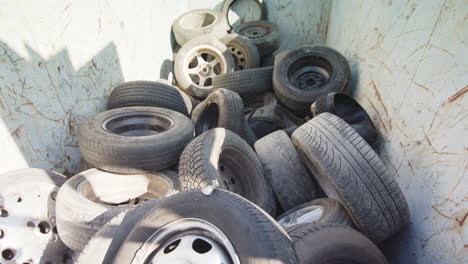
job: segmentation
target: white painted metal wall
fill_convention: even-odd
[[[345,55],[350,63],[353,75],[352,87],[358,99],[370,113],[382,134],[382,157],[397,178],[410,204],[412,219],[410,228],[385,246],[386,253],[394,263],[466,263],[468,238],[465,224],[467,213],[467,188],[466,169],[468,165],[466,106],[468,48],[467,0],[417,0],[357,1],[266,0],[269,19],[279,24],[283,37],[280,50],[307,43],[326,44],[337,49]],[[191,9],[221,7],[221,0],[168,0],[114,1],[98,0],[64,1],[0,0],[0,172],[22,167],[36,167],[74,174],[80,159],[76,135],[78,126],[88,117],[104,109],[107,97],[112,87],[120,82],[139,79],[152,80],[167,78],[171,69],[172,55],[170,40],[171,23],[179,15]],[[259,12],[248,0],[240,0],[232,9],[251,19]]]
[[[370,113],[381,133],[383,140],[381,156],[390,170],[394,172],[410,206],[411,222],[409,229],[388,243],[387,254],[393,257],[391,263],[468,263],[468,232],[467,228],[468,198],[468,179],[467,175],[468,157],[467,114],[468,98],[465,94],[468,88],[468,24],[467,20],[468,2],[463,0],[397,1],[343,1],[337,0],[332,3],[327,39],[327,44],[341,51],[351,64],[354,91],[359,101]]]

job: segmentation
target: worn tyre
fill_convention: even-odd
[[[223,3],[221,10],[222,13],[225,18],[230,30],[232,29],[232,26],[229,20],[229,11],[231,7],[236,1],[237,0],[224,0]],[[252,0],[252,2],[256,4],[260,11],[260,15],[259,16],[256,20],[263,20],[267,18],[267,8],[265,2],[259,1],[261,0]],[[241,23],[245,22],[244,18],[240,17],[238,21],[235,23]]]
[[[341,202],[348,212],[356,227],[365,235],[375,242],[379,242],[396,233],[409,223],[409,210],[404,196],[397,183],[378,156],[359,134],[343,120],[330,113],[322,113],[296,130],[292,136],[292,141],[302,156],[304,162],[328,197],[336,199]]]
[[[295,250],[301,264],[316,264],[349,263],[372,264],[389,264],[384,256],[376,246],[367,238],[355,230],[351,228],[337,224],[325,224],[314,223],[310,224],[297,225],[287,229],[289,235],[294,243]]]
[[[179,166],[179,177],[183,191],[211,186],[219,187],[239,194],[256,204],[270,214],[274,214],[274,203],[271,190],[264,177],[264,173],[259,159],[251,147],[241,138],[231,131],[221,128],[216,128],[208,131],[197,137],[186,147],[181,156]]]
[[[244,112],[242,99],[237,93],[224,89],[218,89],[210,94],[206,99],[195,108],[192,114],[192,120],[195,125],[195,135],[197,136],[213,128],[220,127],[228,129],[239,135],[242,135],[243,127],[243,116]]]
[[[260,20],[258,21],[253,21],[242,24],[235,28],[234,31],[239,34],[243,35],[252,40],[257,47],[260,53],[260,56],[267,56],[272,54],[279,47],[280,41],[280,34],[278,26],[274,23],[264,20]]]
[[[167,170],[156,173],[146,174],[126,175],[122,175],[104,172],[96,169],[91,169],[76,175],[67,181],[60,189],[57,196],[57,226],[59,234],[62,240],[67,246],[75,251],[81,251],[92,236],[106,223],[113,217],[129,207],[129,203],[135,203],[140,200],[149,199],[155,199],[172,195],[178,191],[179,187],[175,173]]]
[[[225,44],[234,58],[236,67],[236,71],[241,70],[250,69],[259,67],[260,63],[260,57],[259,52],[257,48],[253,42],[249,39],[243,36],[238,34],[233,33],[227,35],[221,39],[221,42]]]
[[[140,204],[125,209],[113,217],[89,240],[84,248],[78,256],[76,264],[83,264],[94,263],[111,264],[115,255],[116,255],[123,242],[128,234],[137,222],[151,209],[159,202],[152,199],[152,201],[146,201]]]
[[[267,105],[257,109],[249,118],[249,124],[251,125],[252,129],[257,137],[261,138],[277,130],[286,128],[294,126],[301,126],[304,122],[303,120],[296,117],[282,106],[280,105]]]
[[[79,145],[82,156],[88,163],[100,169],[120,173],[136,173],[148,171],[155,171],[169,168],[176,164],[183,149],[193,137],[193,125],[190,119],[181,113],[172,110],[155,107],[124,107],[102,112],[88,119],[79,129]]]
[[[346,226],[353,227],[352,221],[343,206],[337,200],[330,198],[320,198],[297,206],[287,211],[277,218],[278,223],[284,228],[288,228],[295,225],[314,223],[323,223],[321,224],[331,223],[340,224]]]
[[[172,28],[176,42],[181,46],[182,46],[189,41],[200,36],[211,37],[215,39],[218,39],[226,35],[229,27],[228,26],[225,19],[220,11],[209,9],[199,9],[190,11],[179,16],[172,25]]]
[[[115,263],[131,263],[137,260],[147,263],[154,261],[162,263],[182,263],[184,259],[198,259],[202,263],[276,264],[299,264],[293,246],[286,234],[275,221],[258,207],[238,195],[219,189],[215,189],[209,192],[195,191],[181,193],[159,202],[136,224],[127,237],[115,257]],[[160,243],[162,247],[156,248],[152,247],[152,241]],[[224,260],[219,259],[224,255]],[[207,247],[199,247],[203,244]],[[212,257],[218,257],[214,261]]]
[[[176,56],[174,66],[174,73],[180,88],[187,93],[198,98],[206,98],[214,89],[212,83],[213,76],[235,71],[235,60],[226,46],[218,40],[213,38],[203,36],[191,40],[184,45],[179,51]]]
[[[273,76],[273,86],[276,94],[281,102],[298,115],[303,116],[308,115],[310,105],[318,98],[323,95],[333,92],[346,92],[350,75],[350,69],[345,57],[335,50],[324,46],[305,45],[294,49],[282,52],[276,55]]]
[[[156,82],[150,81],[130,81],[132,82],[127,82],[117,85],[112,91],[109,97],[108,105],[108,109],[113,109],[122,107],[137,106],[151,106],[169,109],[176,111],[188,116],[193,108],[192,103],[189,97],[178,89],[167,82],[160,81]]]
[[[315,184],[312,179],[290,139],[284,131],[280,130],[259,139],[254,146],[256,152],[263,166],[265,177],[270,185],[282,209],[286,211],[294,207],[311,200],[317,198],[318,193]]]
[[[314,117],[322,113],[327,112],[331,113],[341,118],[353,127],[373,148],[377,142],[377,130],[368,114],[360,104],[350,96],[344,93],[329,93],[318,98],[311,106],[311,112]]]
[[[267,67],[263,68],[260,68],[245,70],[238,71],[224,74],[213,77],[213,88],[224,88],[235,92],[243,96],[251,96],[252,94],[256,94],[268,92],[272,92],[272,79],[273,67]]]

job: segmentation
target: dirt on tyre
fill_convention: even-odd
[[[335,50],[324,46],[305,45],[294,49],[282,52],[276,55],[273,76],[273,84],[274,90],[280,101],[286,106],[300,116],[304,116],[308,114],[310,105],[318,98],[323,95],[333,92],[346,92],[350,76],[350,69],[345,57]]]
[[[330,198],[322,198],[320,199],[313,200],[297,206],[289,210],[276,218],[279,224],[285,229],[295,225],[314,223],[320,223],[324,224],[329,223],[334,223],[346,226],[353,227],[352,221],[343,206],[337,200]]]
[[[213,77],[230,72],[235,71],[235,61],[232,55],[228,49],[223,43],[216,39],[208,37],[198,37],[186,43],[179,51],[176,56],[174,66],[174,73],[177,81],[181,89],[188,94],[200,98],[206,98],[214,89],[212,83]]]
[[[166,197],[178,192],[179,188],[176,174],[168,170],[149,174],[123,175],[115,174],[102,171],[95,169],[91,169],[76,175],[67,181],[60,189],[57,196],[57,203],[56,207],[57,215],[57,226],[59,234],[62,240],[67,246],[75,251],[81,251],[92,236],[105,224],[113,217],[127,208],[131,205],[147,199],[157,199],[162,197]]]
[[[237,193],[256,204],[270,214],[274,214],[275,209],[273,196],[270,187],[265,179],[263,169],[259,159],[251,147],[245,141],[232,131],[221,128],[216,128],[208,131],[197,137],[186,147],[181,156],[179,166],[179,177],[182,190],[200,189],[209,186],[213,186],[228,190]]]
[[[193,124],[187,116],[172,110],[156,107],[125,107],[102,112],[88,119],[79,129],[79,146],[83,159],[96,168],[112,172],[129,174],[150,171],[155,171],[169,168],[177,164],[181,152],[193,137]]]
[[[318,193],[312,177],[307,170],[290,139],[284,131],[280,130],[259,139],[255,144],[255,150],[263,166],[265,177],[269,183],[282,209],[286,211],[301,204],[317,198]]]
[[[264,20],[260,20],[258,21],[253,21],[244,23],[240,25],[234,29],[235,32],[244,36],[252,40],[257,47],[260,53],[260,56],[267,56],[272,54],[279,47],[280,41],[280,34],[278,26],[274,23]]]
[[[249,39],[243,36],[238,34],[233,33],[225,36],[221,40],[227,47],[231,53],[235,61],[236,71],[248,69],[255,68],[259,67],[260,63],[260,56],[257,48],[253,42]]]
[[[301,264],[323,264],[346,263],[375,264],[388,264],[387,260],[377,247],[366,237],[357,231],[349,227],[337,224],[330,224],[313,223],[294,226],[286,230],[294,243],[295,250]]]
[[[299,264],[292,243],[278,224],[269,216],[258,207],[240,196],[230,192],[218,189],[203,192],[199,190],[180,193],[157,203],[131,230],[114,259],[115,263],[129,263],[136,261],[147,263],[181,263],[185,260],[197,260],[201,263],[217,263],[266,264]]]
[[[242,136],[244,119],[243,117],[244,113],[243,103],[241,97],[236,93],[232,91],[224,89],[218,89],[213,92],[193,110],[192,119],[195,129],[195,135],[197,136],[213,128],[220,127],[228,129]]]
[[[243,96],[248,96],[250,95],[271,92],[273,88],[272,81],[273,67],[262,67],[264,68],[259,68],[244,70],[237,71],[216,76],[213,79],[213,88],[224,88],[235,92]]]
[[[108,105],[108,109],[113,109],[122,107],[137,106],[149,106],[160,107],[173,110],[188,116],[193,108],[192,103],[189,97],[177,88],[163,81],[130,81],[132,82],[127,82],[117,85],[112,91],[109,97]]]
[[[75,263],[78,264],[98,263],[107,264],[111,264],[114,257],[118,251],[129,232],[134,226],[148,211],[154,207],[158,200],[150,200],[125,209],[113,217],[89,240],[84,248],[79,254]]]
[[[375,152],[351,126],[341,119],[331,113],[323,113],[314,118],[296,130],[292,135],[292,140],[304,162],[328,197],[336,199],[341,202],[347,211],[357,229],[376,243],[382,241],[398,232],[409,223],[409,210],[405,199],[399,186],[384,164]]]
[[[199,9],[190,11],[179,16],[172,25],[172,30],[176,41],[178,45],[182,46],[189,41],[200,36],[212,37],[213,38],[218,39],[226,35],[229,27],[225,19],[220,11],[209,9]]]

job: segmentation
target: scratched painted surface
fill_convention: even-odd
[[[200,1],[178,0],[109,1],[103,0],[70,1],[54,0],[38,1],[26,0],[12,1],[0,0],[0,172],[23,167],[35,167],[55,170],[70,175],[77,171],[80,157],[77,145],[77,128],[89,117],[105,109],[107,98],[113,86],[124,81],[144,79],[144,80],[171,79],[172,55],[170,37],[171,24],[176,17],[187,11],[200,8],[210,8],[221,9],[222,0],[206,0]],[[279,24],[283,39],[281,45],[283,49],[306,43],[324,43],[329,8],[324,1],[318,1],[314,4],[307,0],[285,1],[267,1],[271,20]],[[240,0],[232,6],[233,17],[244,17],[246,21],[256,19],[260,11],[251,0]],[[300,7],[302,16],[313,14],[306,22],[298,16],[293,15]]]
[[[468,51],[466,42],[468,38],[467,1],[437,1],[334,1],[331,10],[327,44],[344,53],[351,65],[356,96],[371,115],[382,135],[382,156],[389,168],[395,173],[408,201],[412,215],[410,227],[393,241],[389,241],[385,251],[391,258],[391,263],[468,263],[468,233],[466,220],[468,208],[467,194],[468,186],[467,170],[468,162],[467,112],[468,100]]]

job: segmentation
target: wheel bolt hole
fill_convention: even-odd
[[[9,215],[8,211],[4,209],[0,209],[0,217],[7,217]]]
[[[230,182],[231,184],[235,184],[236,182],[234,178],[230,178]]]
[[[223,165],[220,165],[219,167],[220,171],[224,171],[224,169],[225,169]]]
[[[27,224],[28,227],[32,229],[33,227],[34,229],[35,225],[32,221],[28,221]]]
[[[49,233],[50,229],[51,229],[50,226],[47,222],[43,221],[38,224],[39,231],[44,234],[45,234]]]
[[[18,197],[17,200],[18,203],[22,202],[22,198],[20,197]]]
[[[170,253],[171,252],[177,248],[181,241],[180,239],[177,240],[171,243],[167,246],[165,247],[163,252],[166,254]]]
[[[0,239],[2,239],[3,238],[5,234],[3,230],[0,229]]]
[[[202,239],[195,239],[192,245],[193,250],[194,250],[198,253],[203,254],[208,252],[212,249],[212,245],[206,241]]]
[[[15,256],[15,251],[12,249],[7,249],[3,250],[1,254],[2,254],[2,257],[6,260],[12,260]]]

